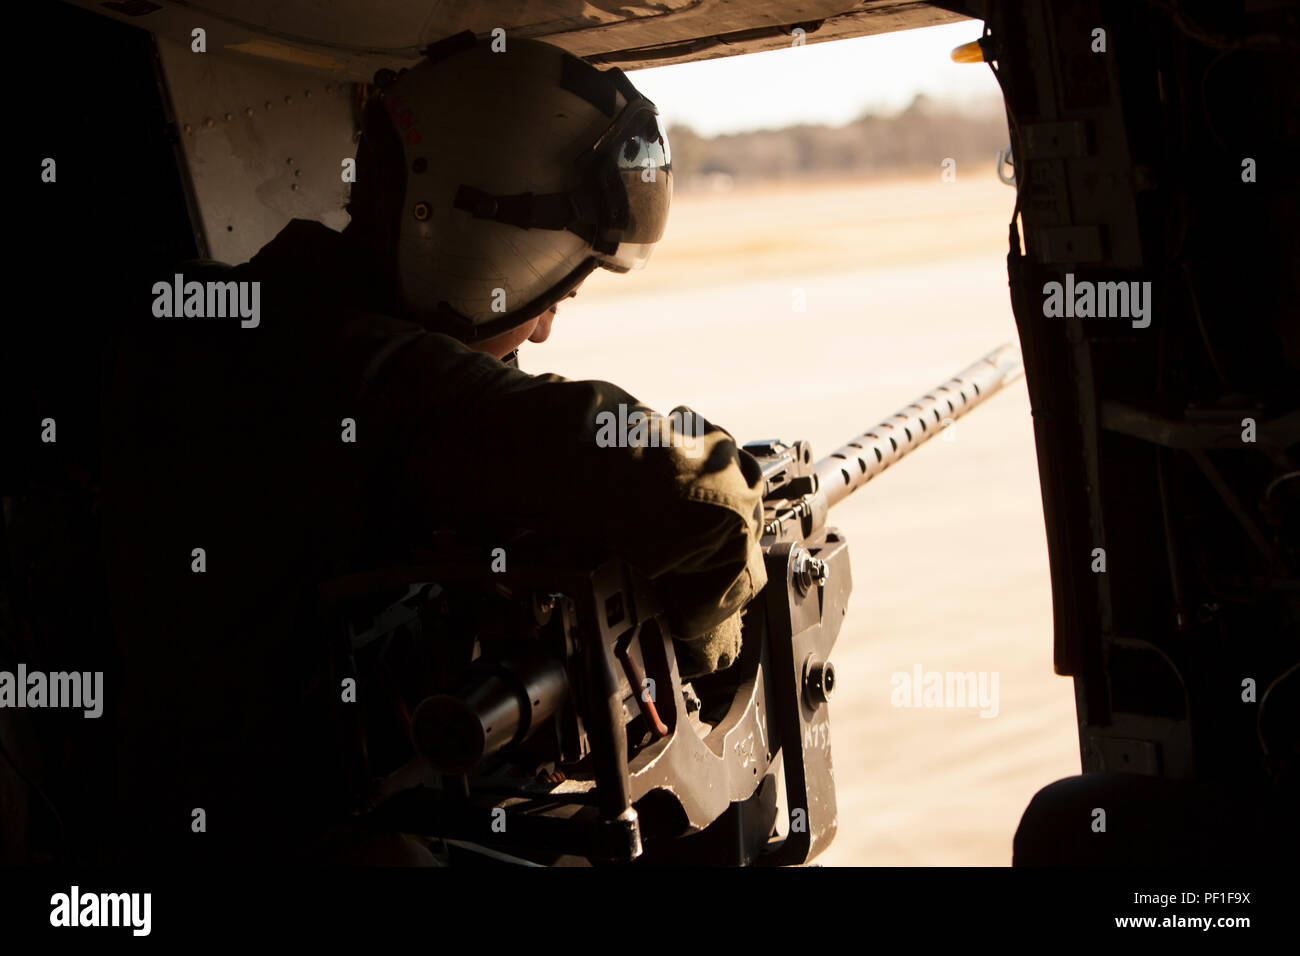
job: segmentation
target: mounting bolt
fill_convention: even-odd
[[[801,547],[794,550],[793,563],[793,576],[795,585],[800,595],[805,595],[815,585],[820,587],[825,585],[827,578],[827,568],[825,562],[813,556]]]
[[[827,703],[834,693],[836,678],[834,666],[828,661],[817,661],[811,654],[806,658],[803,670],[804,691],[811,705],[815,708],[823,703]]]

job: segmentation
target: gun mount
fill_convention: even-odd
[[[845,615],[852,586],[846,539],[825,523],[829,509],[1018,377],[1019,352],[1004,345],[815,464],[807,442],[760,441],[744,446],[762,466],[767,587],[744,611],[741,657],[723,672],[686,681],[652,582],[613,556],[524,534],[509,543],[509,570],[486,575],[488,548],[450,536],[436,543],[424,564],[339,578],[321,591],[338,608],[396,588],[406,595],[377,617],[387,624],[346,635],[360,673],[382,667],[416,706],[406,725],[421,773],[379,804],[360,807],[375,826],[441,838],[449,845],[520,863],[556,863],[570,856],[596,862],[698,862],[726,865],[788,865],[808,862],[829,845],[837,829],[828,704],[837,682],[830,655]],[[775,838],[779,773],[784,775],[788,828],[783,838]],[[403,647],[424,647],[426,656],[393,657],[394,633]]]

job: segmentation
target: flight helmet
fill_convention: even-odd
[[[551,44],[525,39],[477,39],[468,31],[429,46],[420,65],[396,73],[381,71],[376,77],[377,96],[367,106],[366,137],[382,136],[402,158],[383,167],[384,188],[402,196],[390,223],[398,306],[422,324],[470,343],[499,335],[542,313],[570,293],[597,267],[621,273],[643,267],[664,230],[672,192],[671,157],[657,109],[618,68],[600,70]]]

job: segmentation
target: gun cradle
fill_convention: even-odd
[[[551,862],[563,855],[613,861],[793,864],[809,860],[828,845],[836,829],[826,698],[834,677],[825,663],[843,619],[851,585],[845,541],[831,530],[798,545],[775,539],[765,546],[770,583],[745,611],[742,650],[736,664],[719,674],[683,682],[676,660],[673,639],[650,582],[618,559],[602,556],[585,560],[525,534],[510,545],[509,571],[490,574],[485,548],[445,544],[429,563],[339,578],[323,591],[334,605],[400,586],[420,595],[398,619],[408,623],[449,600],[472,602],[481,618],[484,600],[503,608],[476,637],[478,654],[443,675],[442,692],[409,703],[414,744],[441,778],[430,776],[366,812],[373,825],[476,844],[525,859]],[[784,841],[772,839],[776,814],[776,769],[783,763],[791,831]],[[825,582],[808,588],[804,563],[810,554],[826,563]],[[373,629],[351,637],[352,646],[377,642]],[[377,617],[395,619],[391,607]]]

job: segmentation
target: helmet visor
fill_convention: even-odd
[[[617,117],[589,154],[607,207],[597,234],[604,251],[598,251],[596,257],[600,266],[621,273],[643,267],[665,229],[672,193],[671,157],[667,137],[656,108],[650,101],[642,99],[630,103]]]

